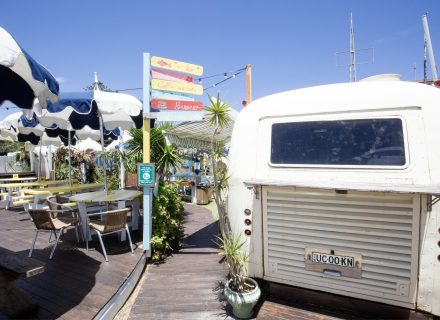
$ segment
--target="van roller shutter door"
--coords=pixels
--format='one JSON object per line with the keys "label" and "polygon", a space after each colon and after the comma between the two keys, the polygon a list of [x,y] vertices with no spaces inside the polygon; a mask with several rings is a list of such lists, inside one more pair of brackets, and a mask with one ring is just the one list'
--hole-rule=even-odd
{"label": "van roller shutter door", "polygon": [[[414,307],[417,281],[420,202],[420,195],[367,192],[349,192],[342,194],[330,190],[284,187],[263,187],[264,241],[264,276],[267,280],[371,300],[384,302],[406,307]],[[354,262],[359,267],[355,271]]]}

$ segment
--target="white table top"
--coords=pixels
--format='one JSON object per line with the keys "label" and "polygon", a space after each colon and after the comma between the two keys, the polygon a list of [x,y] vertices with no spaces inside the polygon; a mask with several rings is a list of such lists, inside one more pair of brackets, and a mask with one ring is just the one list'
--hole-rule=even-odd
{"label": "white table top", "polygon": [[84,202],[108,202],[126,200],[133,200],[143,194],[141,191],[133,190],[128,190],[123,189],[119,190],[113,190],[108,192],[104,191],[100,191],[81,193],[69,197],[69,201]]}

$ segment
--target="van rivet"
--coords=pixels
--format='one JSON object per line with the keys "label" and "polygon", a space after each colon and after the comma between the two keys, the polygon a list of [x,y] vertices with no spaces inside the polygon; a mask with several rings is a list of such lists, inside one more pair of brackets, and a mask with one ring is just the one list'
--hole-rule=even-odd
{"label": "van rivet", "polygon": [[251,210],[249,209],[245,209],[244,212],[246,215],[250,215],[251,214]]}

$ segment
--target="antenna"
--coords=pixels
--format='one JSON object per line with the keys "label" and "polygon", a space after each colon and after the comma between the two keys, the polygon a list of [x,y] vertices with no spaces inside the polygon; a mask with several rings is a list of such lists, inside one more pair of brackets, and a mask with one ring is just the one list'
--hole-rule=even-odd
{"label": "antenna", "polygon": [[425,48],[426,48],[428,52],[431,69],[433,80],[433,81],[437,81],[438,80],[437,67],[435,61],[434,54],[432,46],[430,34],[427,17],[427,12],[426,14],[422,16],[422,21],[424,29],[425,43]]}
{"label": "antenna", "polygon": [[[357,82],[357,73],[356,66],[361,64],[365,64],[374,63],[374,48],[370,48],[357,50],[355,49],[354,38],[354,31],[353,16],[351,11],[350,16],[350,46],[349,51],[337,52],[335,53],[336,59],[336,63],[337,67],[349,67],[349,82]],[[364,59],[360,62],[356,59],[359,54],[365,55],[370,52],[372,58],[368,59]],[[349,55],[349,64],[343,63],[339,63],[338,56],[344,56]]]}
{"label": "antenna", "polygon": [[354,34],[353,23],[352,12],[350,12],[350,56],[349,75],[349,82],[356,82],[356,57],[354,41]]}

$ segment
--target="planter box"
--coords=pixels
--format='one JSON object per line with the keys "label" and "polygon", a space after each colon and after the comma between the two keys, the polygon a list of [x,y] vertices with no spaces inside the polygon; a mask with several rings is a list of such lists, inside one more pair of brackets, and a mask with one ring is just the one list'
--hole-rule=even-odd
{"label": "planter box", "polygon": [[199,188],[199,186],[196,190],[196,198],[197,204],[207,204],[210,202],[212,195],[212,189],[210,188]]}
{"label": "planter box", "polygon": [[125,186],[128,187],[138,187],[138,180],[137,173],[130,173],[126,172],[125,175]]}

